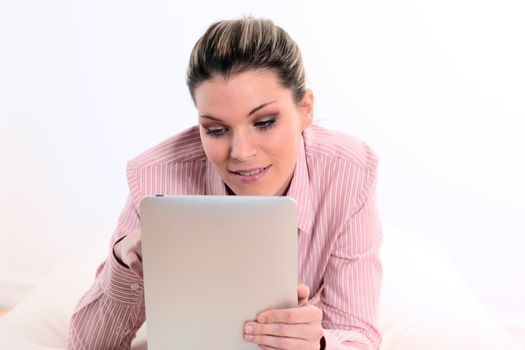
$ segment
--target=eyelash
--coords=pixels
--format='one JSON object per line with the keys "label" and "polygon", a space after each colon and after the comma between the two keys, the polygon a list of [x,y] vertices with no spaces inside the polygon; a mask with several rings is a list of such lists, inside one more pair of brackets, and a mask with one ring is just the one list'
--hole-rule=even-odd
{"label": "eyelash", "polygon": [[255,126],[261,129],[262,130],[267,130],[273,126],[274,126],[275,122],[276,122],[276,118],[272,118],[270,119],[255,123]]}
{"label": "eyelash", "polygon": [[[256,122],[254,125],[262,131],[266,131],[268,130],[275,125],[276,121],[276,118],[273,118],[259,122]],[[227,129],[228,128],[218,128],[214,129],[208,128],[206,133],[212,137],[216,138],[220,138],[221,137],[226,133]]]}

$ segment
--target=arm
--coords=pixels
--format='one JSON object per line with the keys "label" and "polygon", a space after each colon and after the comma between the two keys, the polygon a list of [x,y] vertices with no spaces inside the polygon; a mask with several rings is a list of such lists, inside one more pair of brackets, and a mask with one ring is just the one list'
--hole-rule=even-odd
{"label": "arm", "polygon": [[92,286],[80,300],[71,319],[69,335],[69,349],[129,349],[136,332],[145,320],[143,279],[129,269],[118,262],[113,253],[113,245],[128,233],[138,228],[140,223],[137,211],[129,196],[124,209],[119,218],[117,227],[111,240],[110,249],[107,259],[100,266],[97,271],[95,280]]}
{"label": "arm", "polygon": [[329,259],[324,278],[324,287],[321,297],[321,307],[323,311],[323,327],[327,350],[346,349],[380,349],[381,337],[377,327],[377,318],[382,275],[382,267],[379,258],[379,251],[382,240],[382,233],[376,205],[374,192],[365,201],[363,205],[342,228]]}
{"label": "arm", "polygon": [[[380,350],[381,337],[376,327],[382,271],[381,264],[378,257],[382,236],[373,196],[349,222],[345,224],[332,251],[324,277],[324,286],[321,292],[305,303],[309,295],[308,289],[301,291],[301,285],[298,290],[299,303],[297,307],[286,309],[275,309],[264,311],[257,316],[256,320],[247,322],[244,328],[244,340],[255,343],[264,349],[284,349],[363,350]],[[320,306],[316,306],[320,298]]]}

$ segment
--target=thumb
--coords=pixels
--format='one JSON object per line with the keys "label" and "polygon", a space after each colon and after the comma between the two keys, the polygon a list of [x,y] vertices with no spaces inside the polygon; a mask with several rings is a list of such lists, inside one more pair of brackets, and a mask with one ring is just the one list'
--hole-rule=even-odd
{"label": "thumb", "polygon": [[298,286],[298,304],[301,305],[306,305],[308,301],[310,290],[309,292],[309,287],[304,284],[300,283]]}

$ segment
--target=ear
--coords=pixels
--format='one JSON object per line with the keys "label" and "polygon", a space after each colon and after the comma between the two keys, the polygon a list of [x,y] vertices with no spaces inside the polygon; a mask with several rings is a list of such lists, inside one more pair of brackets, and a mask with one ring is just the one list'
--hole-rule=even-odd
{"label": "ear", "polygon": [[299,103],[301,113],[302,117],[302,131],[312,125],[313,119],[314,100],[314,96],[312,90],[307,89],[302,99]]}

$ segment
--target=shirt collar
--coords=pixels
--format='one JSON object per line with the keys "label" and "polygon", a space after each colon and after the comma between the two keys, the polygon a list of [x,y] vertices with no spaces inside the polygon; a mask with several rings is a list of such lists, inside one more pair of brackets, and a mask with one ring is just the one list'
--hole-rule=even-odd
{"label": "shirt collar", "polygon": [[[301,231],[310,233],[313,221],[313,205],[309,174],[304,143],[302,136],[299,143],[298,156],[292,179],[286,196],[293,198],[297,202],[298,212],[298,226]],[[212,163],[208,159],[206,162],[206,193],[209,195],[228,195],[226,187]]]}

